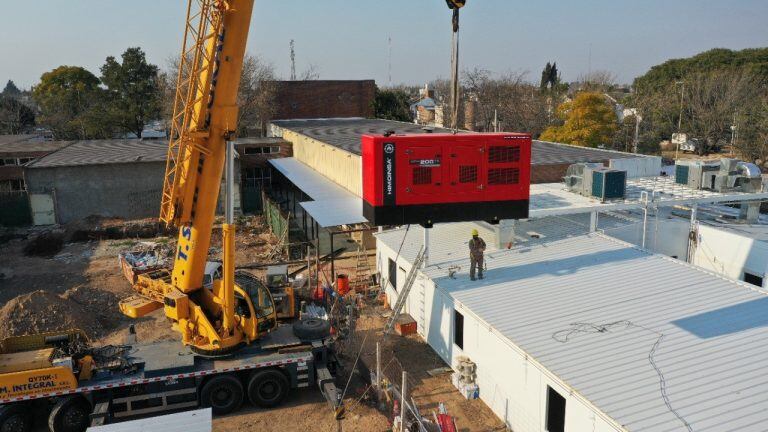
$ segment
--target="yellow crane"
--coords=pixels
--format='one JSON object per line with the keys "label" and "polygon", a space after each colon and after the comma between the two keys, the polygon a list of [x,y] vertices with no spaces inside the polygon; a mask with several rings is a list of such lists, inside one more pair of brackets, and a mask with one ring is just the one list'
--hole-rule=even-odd
{"label": "yellow crane", "polygon": [[140,294],[120,303],[123,314],[136,318],[163,307],[167,316],[182,335],[182,341],[196,352],[207,355],[222,355],[253,341],[277,325],[275,308],[270,292],[264,286],[240,287],[234,283],[234,243],[235,229],[228,203],[226,221],[223,225],[223,279],[214,281],[212,289],[203,288],[204,269],[207,261],[222,176],[227,160],[231,169],[231,143],[236,132],[238,115],[237,96],[254,0],[189,0],[183,46],[180,60],[165,178],[162,196],[160,219],[168,225],[179,227],[178,242],[172,272],[162,271],[140,275],[133,288]]}

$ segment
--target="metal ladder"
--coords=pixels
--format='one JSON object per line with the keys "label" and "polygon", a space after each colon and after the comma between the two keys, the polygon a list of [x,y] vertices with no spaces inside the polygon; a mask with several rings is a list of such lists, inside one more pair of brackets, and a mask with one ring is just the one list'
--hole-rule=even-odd
{"label": "metal ladder", "polygon": [[389,334],[393,328],[398,317],[407,300],[408,295],[416,279],[418,271],[425,259],[425,249],[422,245],[406,278],[403,288],[400,292],[397,300],[392,309],[392,314],[384,329],[383,335],[385,336]]}
{"label": "metal ladder", "polygon": [[354,290],[358,293],[362,293],[367,291],[371,284],[371,268],[368,257],[367,251],[364,245],[361,245],[358,250],[355,274],[350,284],[350,288]]}

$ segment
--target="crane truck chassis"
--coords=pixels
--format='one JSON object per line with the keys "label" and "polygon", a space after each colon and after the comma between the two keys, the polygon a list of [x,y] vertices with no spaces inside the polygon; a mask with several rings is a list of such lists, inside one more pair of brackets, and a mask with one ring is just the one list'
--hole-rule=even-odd
{"label": "crane truck chassis", "polygon": [[339,396],[334,380],[337,362],[329,340],[300,340],[290,325],[282,325],[258,341],[225,358],[207,358],[197,355],[188,347],[180,346],[176,340],[107,348],[121,348],[124,354],[110,361],[108,365],[97,365],[89,371],[77,360],[54,359],[51,355],[57,343],[73,339],[83,333],[76,331],[4,339],[0,354],[0,432],[29,432],[38,418],[47,418],[50,432],[82,432],[90,425],[99,425],[136,417],[209,406],[216,416],[237,411],[245,400],[259,407],[270,408],[281,404],[291,390],[316,385],[332,407],[337,409]]}

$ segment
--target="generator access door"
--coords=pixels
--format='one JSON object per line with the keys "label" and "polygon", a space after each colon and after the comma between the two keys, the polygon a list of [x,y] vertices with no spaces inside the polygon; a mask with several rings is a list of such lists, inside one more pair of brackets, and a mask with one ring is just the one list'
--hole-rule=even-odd
{"label": "generator access door", "polygon": [[407,199],[410,197],[439,194],[443,183],[443,156],[441,152],[441,146],[437,145],[415,145],[407,147],[404,151],[404,158],[406,163],[405,190],[406,204],[417,204],[421,201],[414,201]]}
{"label": "generator access door", "polygon": [[481,195],[485,187],[483,183],[483,177],[484,167],[482,166],[484,159],[484,147],[471,142],[463,143],[460,142],[450,147],[449,161],[450,191],[455,194],[468,195]]}

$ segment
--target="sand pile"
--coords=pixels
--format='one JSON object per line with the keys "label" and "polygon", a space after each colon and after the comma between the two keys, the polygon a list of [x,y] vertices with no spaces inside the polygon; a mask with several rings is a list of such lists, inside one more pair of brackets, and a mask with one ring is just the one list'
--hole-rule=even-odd
{"label": "sand pile", "polygon": [[19,296],[6,303],[0,310],[0,339],[12,336],[17,336],[52,331],[57,331],[75,328],[83,329],[90,337],[100,331],[101,327],[95,314],[90,313],[81,305],[74,301],[49,292],[39,290],[31,293]]}

